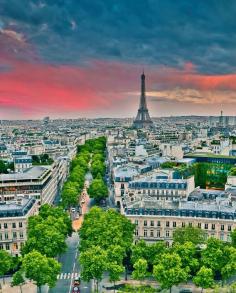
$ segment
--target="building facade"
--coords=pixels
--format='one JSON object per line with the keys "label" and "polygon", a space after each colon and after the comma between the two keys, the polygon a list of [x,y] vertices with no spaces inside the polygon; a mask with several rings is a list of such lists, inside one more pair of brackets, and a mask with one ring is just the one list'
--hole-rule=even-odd
{"label": "building facade", "polygon": [[0,205],[0,249],[8,251],[12,256],[18,256],[24,244],[27,239],[27,225],[29,217],[38,213],[38,201],[34,198],[24,198],[18,197],[18,199],[14,201],[2,203]]}

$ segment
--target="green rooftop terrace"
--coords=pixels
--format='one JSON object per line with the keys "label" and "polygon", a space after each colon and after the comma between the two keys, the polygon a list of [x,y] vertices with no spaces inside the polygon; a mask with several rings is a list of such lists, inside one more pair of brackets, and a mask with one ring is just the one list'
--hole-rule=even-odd
{"label": "green rooftop terrace", "polygon": [[203,153],[189,153],[184,156],[187,157],[189,156],[194,157],[207,157],[216,158],[220,158],[235,159],[236,157],[236,156],[233,156],[219,155],[211,153],[201,152]]}

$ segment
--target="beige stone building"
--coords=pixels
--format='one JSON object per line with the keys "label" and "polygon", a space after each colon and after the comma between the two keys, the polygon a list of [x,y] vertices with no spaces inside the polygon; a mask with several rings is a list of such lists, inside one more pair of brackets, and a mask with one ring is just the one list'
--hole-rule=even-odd
{"label": "beige stone building", "polygon": [[169,245],[171,245],[173,240],[173,233],[176,228],[190,226],[200,228],[206,232],[206,237],[215,237],[223,241],[231,241],[230,234],[236,227],[236,207],[234,202],[232,202],[230,194],[223,192],[207,190],[199,190],[199,192],[190,197],[188,201],[181,200],[176,202],[170,201],[162,201],[150,196],[137,195],[131,201],[131,197],[127,194],[123,196],[121,208],[121,213],[130,219],[136,225],[135,234],[135,241],[142,239],[150,243],[163,240]]}
{"label": "beige stone building", "polygon": [[34,198],[19,198],[15,201],[7,202],[0,204],[0,249],[6,250],[14,256],[18,256],[27,238],[27,223],[29,217],[38,213],[38,201]]}

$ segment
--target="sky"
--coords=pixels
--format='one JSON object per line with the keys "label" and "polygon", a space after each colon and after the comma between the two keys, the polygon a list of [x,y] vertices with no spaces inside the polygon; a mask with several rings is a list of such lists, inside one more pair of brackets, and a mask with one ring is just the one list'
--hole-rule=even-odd
{"label": "sky", "polygon": [[227,115],[236,115],[236,1],[230,0],[77,0],[0,0],[0,119],[39,119],[45,116],[55,118],[132,117],[136,116],[140,93],[140,75],[144,68],[146,76],[147,102],[151,116],[155,117],[175,115],[219,115],[221,110]]}

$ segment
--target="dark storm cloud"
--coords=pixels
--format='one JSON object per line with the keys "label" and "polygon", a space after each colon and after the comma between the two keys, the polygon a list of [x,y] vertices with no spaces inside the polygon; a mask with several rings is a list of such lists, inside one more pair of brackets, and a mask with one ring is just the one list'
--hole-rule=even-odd
{"label": "dark storm cloud", "polygon": [[92,0],[43,0],[39,1],[33,0],[0,0],[0,13],[6,26],[15,26],[18,31],[24,33],[28,42],[35,44],[40,54],[45,60],[58,63],[79,63],[89,59],[105,59],[144,64],[160,64],[175,67],[182,67],[185,62],[192,62],[200,72],[215,73],[226,73],[235,72],[236,68],[236,0],[181,0],[177,1],[169,0]]}

